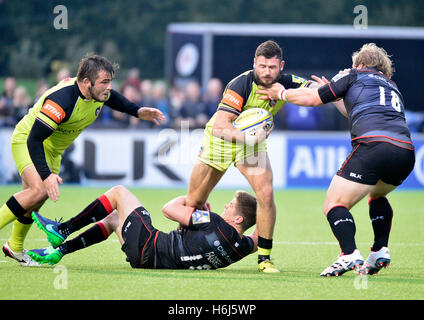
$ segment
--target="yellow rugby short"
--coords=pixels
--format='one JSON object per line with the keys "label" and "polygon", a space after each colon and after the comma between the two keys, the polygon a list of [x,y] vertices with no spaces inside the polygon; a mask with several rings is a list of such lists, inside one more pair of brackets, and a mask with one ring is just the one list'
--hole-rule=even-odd
{"label": "yellow rugby short", "polygon": [[[17,167],[20,175],[22,175],[23,171],[28,167],[33,165],[27,146],[26,142],[12,142],[11,147],[14,160]],[[52,156],[50,152],[45,150],[46,161],[51,171],[56,174],[59,174],[60,170],[61,160],[61,155]]]}

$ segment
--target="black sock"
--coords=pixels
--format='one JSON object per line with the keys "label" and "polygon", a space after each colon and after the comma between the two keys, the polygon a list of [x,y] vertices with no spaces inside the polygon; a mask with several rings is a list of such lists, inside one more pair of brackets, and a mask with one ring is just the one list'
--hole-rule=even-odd
{"label": "black sock", "polygon": [[262,263],[261,262],[266,260],[270,260],[270,253],[272,248],[273,240],[271,239],[266,239],[259,236],[258,237],[258,263]]}
{"label": "black sock", "polygon": [[26,212],[26,211],[19,203],[14,196],[11,196],[6,203],[7,206],[14,215],[18,218],[22,217]]}
{"label": "black sock", "polygon": [[333,232],[339,243],[343,254],[351,254],[356,249],[355,236],[356,228],[355,223],[353,217],[347,208],[342,206],[338,206],[333,208],[329,211],[327,215],[327,219]]}
{"label": "black sock", "polygon": [[103,224],[100,222],[90,228],[73,239],[65,242],[58,247],[58,250],[64,254],[72,253],[73,252],[87,247],[105,240],[107,239],[109,235]]}
{"label": "black sock", "polygon": [[389,202],[385,197],[375,199],[371,199],[369,202],[369,215],[371,220],[374,233],[374,242],[371,250],[376,251],[380,250],[383,246],[388,247],[388,241],[391,228],[391,224],[393,215],[393,212]]}
{"label": "black sock", "polygon": [[94,222],[100,221],[108,215],[113,209],[109,201],[106,196],[102,195],[90,204],[81,212],[76,216],[58,226],[58,230],[64,235],[67,236],[72,233]]}

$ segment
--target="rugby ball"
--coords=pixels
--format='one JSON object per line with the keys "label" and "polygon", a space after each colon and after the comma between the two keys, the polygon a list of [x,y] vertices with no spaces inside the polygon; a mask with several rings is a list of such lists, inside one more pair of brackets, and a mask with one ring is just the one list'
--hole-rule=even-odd
{"label": "rugby ball", "polygon": [[266,122],[265,131],[268,131],[272,126],[273,118],[270,112],[264,109],[260,108],[252,108],[244,111],[233,121],[233,125],[240,131],[252,136],[255,135],[257,130],[262,126],[264,122]]}

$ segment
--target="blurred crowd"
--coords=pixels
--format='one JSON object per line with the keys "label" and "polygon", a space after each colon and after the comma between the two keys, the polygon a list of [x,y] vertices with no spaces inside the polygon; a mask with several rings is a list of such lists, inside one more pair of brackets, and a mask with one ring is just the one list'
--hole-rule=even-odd
{"label": "blurred crowd", "polygon": [[[126,79],[121,83],[113,82],[114,90],[120,91],[129,100],[142,106],[154,107],[160,109],[167,119],[160,127],[178,129],[184,126],[192,129],[203,128],[209,119],[214,114],[221,99],[224,87],[221,79],[211,78],[204,91],[198,82],[194,81],[188,82],[185,87],[168,87],[165,81],[153,81],[149,79],[141,79],[139,70],[135,68],[128,71]],[[282,110],[278,112],[274,120],[275,130],[347,130],[347,120],[333,107],[315,108],[306,108],[286,103]],[[7,77],[4,82],[4,89],[0,98],[0,127],[14,127],[38,99],[51,85],[45,81],[38,81],[35,97],[31,97],[27,90],[24,86],[17,86],[15,77]],[[150,128],[154,125],[150,122],[140,120],[109,108],[105,107],[92,127],[103,128]],[[414,112],[406,111],[406,118],[412,132],[424,132],[424,112]],[[64,68],[58,71],[56,79],[57,82],[70,76],[70,71]]]}

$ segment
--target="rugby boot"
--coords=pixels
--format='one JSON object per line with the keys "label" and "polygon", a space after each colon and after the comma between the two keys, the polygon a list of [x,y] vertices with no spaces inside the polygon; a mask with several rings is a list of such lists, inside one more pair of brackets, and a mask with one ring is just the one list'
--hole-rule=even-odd
{"label": "rugby boot", "polygon": [[258,264],[258,271],[264,273],[278,273],[280,272],[269,259],[263,261]]}
{"label": "rugby boot", "polygon": [[46,247],[48,248],[37,249],[33,249],[28,251],[28,255],[33,259],[41,264],[48,263],[49,265],[53,265],[58,263],[62,258],[64,254],[58,249],[54,249],[53,247]]}
{"label": "rugby boot", "polygon": [[338,259],[331,265],[321,272],[321,276],[329,277],[334,276],[342,276],[345,272],[353,270],[359,271],[360,267],[364,264],[364,260],[359,251],[359,250],[355,249],[353,253],[346,255],[339,255]]}
{"label": "rugby boot", "polygon": [[371,251],[367,259],[362,267],[360,268],[359,273],[361,274],[370,275],[374,275],[378,273],[382,268],[386,268],[389,267],[391,259],[390,258],[390,252],[388,248],[386,247],[382,247],[381,249],[375,252]]}
{"label": "rugby boot", "polygon": [[15,260],[22,266],[40,266],[40,264],[32,259],[28,254],[26,249],[24,249],[20,252],[14,252],[10,247],[8,242],[6,242],[2,249],[6,257],[9,257]]}
{"label": "rugby boot", "polygon": [[53,247],[58,247],[66,238],[66,236],[59,231],[61,230],[58,230],[58,226],[60,225],[60,221],[53,221],[42,216],[37,212],[32,212],[32,217],[37,226],[47,235],[47,239]]}

